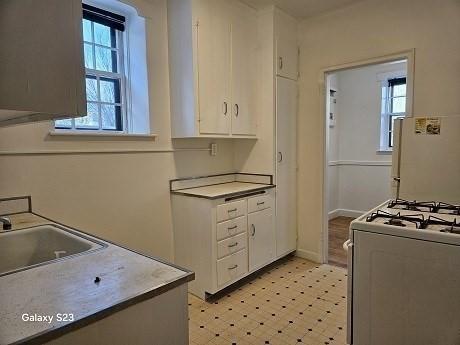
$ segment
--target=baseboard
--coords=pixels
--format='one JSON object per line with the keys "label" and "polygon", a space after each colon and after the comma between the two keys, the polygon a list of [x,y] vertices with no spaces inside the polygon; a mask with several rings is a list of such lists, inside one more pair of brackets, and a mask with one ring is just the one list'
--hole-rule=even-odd
{"label": "baseboard", "polygon": [[328,214],[328,218],[329,220],[340,216],[347,217],[357,218],[361,216],[366,212],[362,211],[345,209],[336,209],[334,210],[329,212]]}
{"label": "baseboard", "polygon": [[321,261],[319,253],[317,253],[301,249],[297,249],[294,255],[298,257],[306,259],[317,263],[321,263]]}

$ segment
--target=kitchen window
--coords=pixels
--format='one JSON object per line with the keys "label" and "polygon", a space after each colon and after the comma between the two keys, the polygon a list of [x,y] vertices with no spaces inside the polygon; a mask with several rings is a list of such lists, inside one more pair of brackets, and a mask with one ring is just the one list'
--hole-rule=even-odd
{"label": "kitchen window", "polygon": [[88,0],[90,4],[83,4],[83,49],[86,74],[86,83],[87,117],[59,120],[55,122],[53,134],[112,135],[125,134],[132,135],[145,134],[150,135],[149,97],[145,18],[138,14],[137,9],[126,4],[104,0]]}
{"label": "kitchen window", "polygon": [[406,77],[399,77],[388,79],[382,83],[381,119],[380,148],[381,151],[391,151],[394,143],[393,134],[394,130],[394,122],[396,119],[404,117],[406,113],[406,93],[407,89],[406,84]]}

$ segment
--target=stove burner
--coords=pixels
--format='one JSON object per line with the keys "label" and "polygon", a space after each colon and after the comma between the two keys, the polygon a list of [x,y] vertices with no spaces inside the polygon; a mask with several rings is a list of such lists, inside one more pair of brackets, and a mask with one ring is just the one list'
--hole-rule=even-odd
{"label": "stove burner", "polygon": [[406,226],[401,219],[397,219],[393,218],[384,223],[385,224],[389,225],[393,225],[397,226],[406,227]]}
{"label": "stove burner", "polygon": [[401,215],[399,212],[396,214],[389,213],[381,210],[377,210],[377,212],[374,212],[369,216],[366,219],[367,222],[372,222],[379,218],[385,218],[389,220],[383,224],[398,226],[403,227],[408,226],[404,223],[407,222],[414,224],[416,228],[420,228],[425,221],[423,214],[407,215]]}

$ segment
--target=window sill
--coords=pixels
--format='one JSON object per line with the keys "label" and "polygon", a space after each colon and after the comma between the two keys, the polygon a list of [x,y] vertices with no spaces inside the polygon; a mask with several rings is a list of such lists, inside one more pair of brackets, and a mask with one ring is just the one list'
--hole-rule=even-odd
{"label": "window sill", "polygon": [[111,132],[104,132],[82,131],[58,130],[49,130],[49,136],[59,138],[59,137],[76,138],[96,138],[110,140],[118,139],[119,140],[154,140],[158,136],[155,134],[137,134],[133,133]]}
{"label": "window sill", "polygon": [[381,150],[377,150],[376,153],[378,155],[392,155],[393,151],[392,149],[379,149]]}

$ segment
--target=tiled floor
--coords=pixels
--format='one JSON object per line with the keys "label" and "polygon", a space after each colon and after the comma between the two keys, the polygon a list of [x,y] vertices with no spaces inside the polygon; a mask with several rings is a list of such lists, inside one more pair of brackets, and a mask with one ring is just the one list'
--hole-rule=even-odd
{"label": "tiled floor", "polygon": [[347,253],[343,248],[343,244],[349,237],[349,231],[350,223],[355,219],[353,218],[340,216],[333,219],[329,220],[329,229],[328,233],[329,237],[329,248],[328,252],[329,260],[329,264],[346,268],[347,266]]}
{"label": "tiled floor", "polygon": [[328,265],[318,265],[298,257],[289,257],[269,267],[269,268],[244,284],[231,290],[215,301],[205,302],[189,294],[190,344],[196,345],[209,344],[215,345],[220,344],[254,345],[261,344],[283,345],[298,344],[320,345],[325,344],[346,344],[346,270]]}

